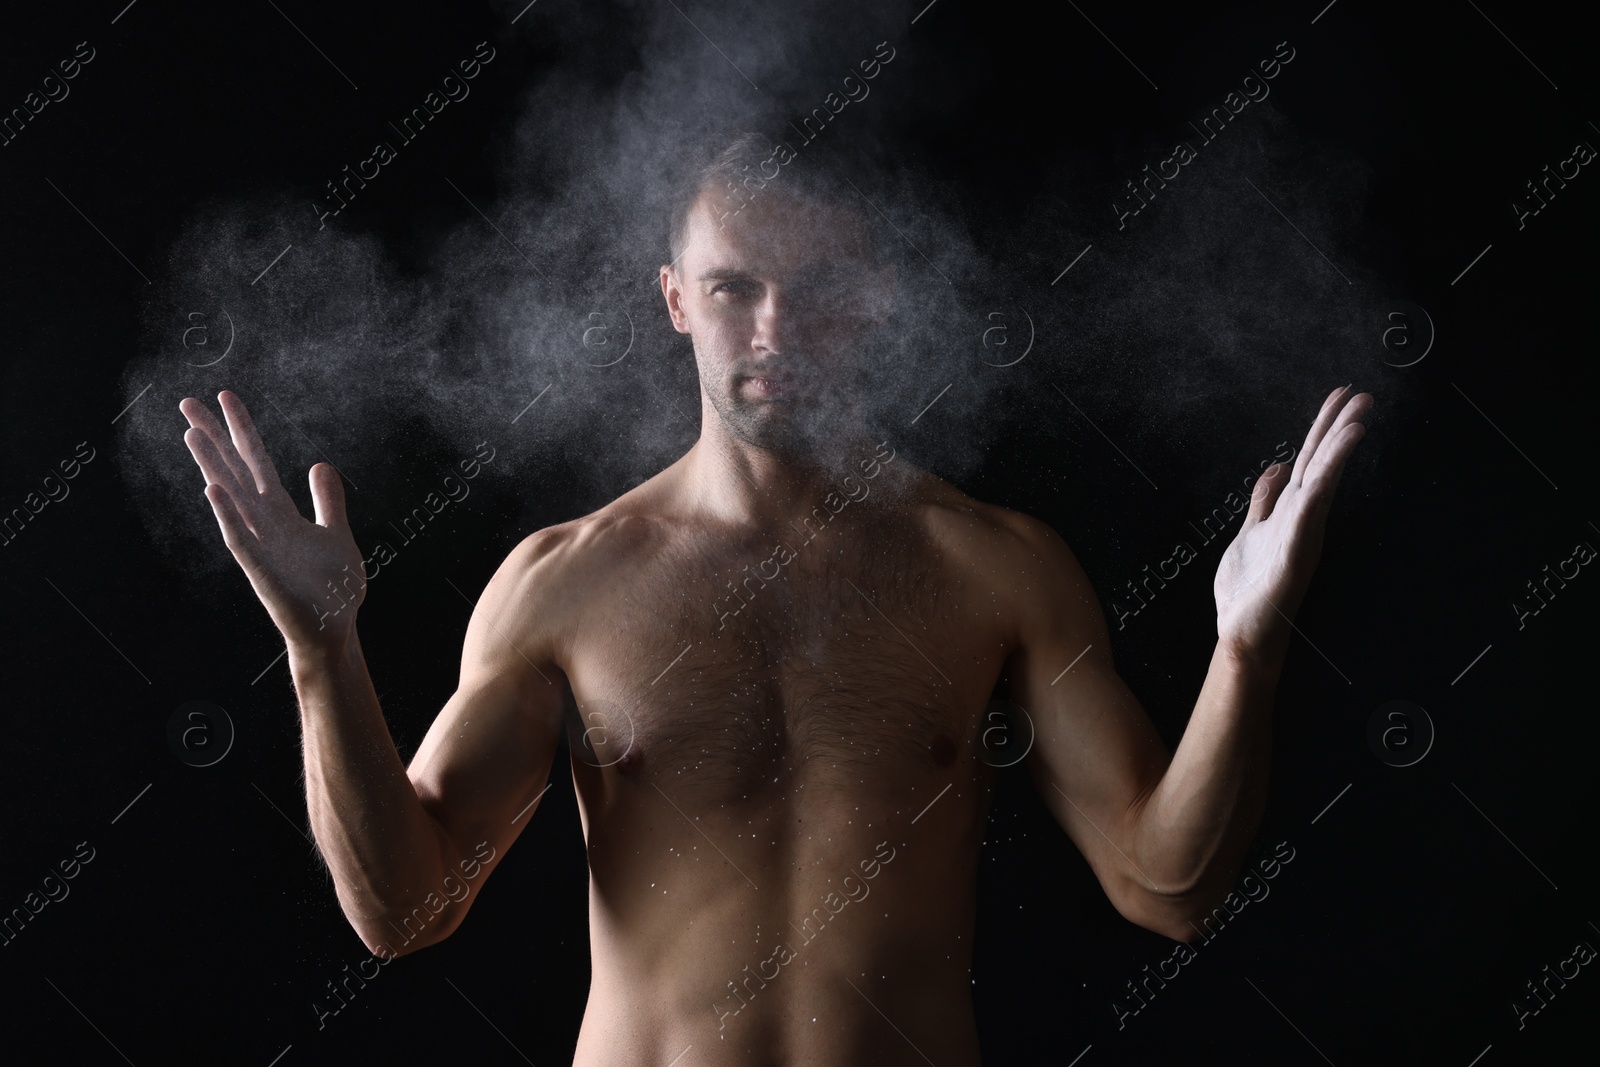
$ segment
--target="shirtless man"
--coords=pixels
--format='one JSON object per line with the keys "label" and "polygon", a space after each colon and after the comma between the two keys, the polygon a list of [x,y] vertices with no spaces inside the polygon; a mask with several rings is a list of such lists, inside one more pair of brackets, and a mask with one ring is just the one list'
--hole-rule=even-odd
{"label": "shirtless man", "polygon": [[1215,578],[1219,640],[1177,752],[1171,754],[1114,668],[1107,623],[1091,586],[1067,545],[1043,522],[969,498],[868,435],[860,405],[864,348],[883,323],[895,279],[862,207],[785,176],[735,212],[722,193],[742,148],[697,177],[673,227],[674,260],[659,276],[673,326],[691,337],[702,390],[700,439],[677,462],[595,513],[529,535],[493,575],[468,624],[459,684],[407,768],[389,736],[353,624],[364,584],[337,471],[325,463],[310,468],[315,523],[298,513],[238,397],[219,394],[228,429],[192,397],[180,405],[222,536],[285,638],[301,712],[310,820],[346,916],[369,949],[387,959],[445,939],[475,900],[461,874],[510,848],[545,788],[564,724],[578,723],[570,761],[589,859],[592,985],[576,1048],[576,1065],[976,1065],[981,1061],[970,992],[977,869],[994,776],[992,697],[1024,708],[1036,735],[1025,759],[1042,798],[1127,920],[1181,941],[1230,889],[1264,806],[1273,697],[1294,616],[1319,558],[1324,519],[1372,396],[1337,389],[1326,399],[1294,464],[1264,472]]}

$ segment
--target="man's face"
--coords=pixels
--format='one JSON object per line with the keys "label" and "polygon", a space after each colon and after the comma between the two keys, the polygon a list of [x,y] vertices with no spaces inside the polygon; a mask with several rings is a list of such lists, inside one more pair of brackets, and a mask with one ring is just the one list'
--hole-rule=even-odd
{"label": "man's face", "polygon": [[662,284],[675,329],[691,335],[703,391],[727,430],[742,441],[795,459],[821,461],[844,434],[860,427],[860,404],[866,388],[866,341],[887,315],[893,271],[871,263],[868,230],[855,210],[763,189],[741,211],[736,197],[704,192],[689,215],[684,248],[676,267],[662,267]]}

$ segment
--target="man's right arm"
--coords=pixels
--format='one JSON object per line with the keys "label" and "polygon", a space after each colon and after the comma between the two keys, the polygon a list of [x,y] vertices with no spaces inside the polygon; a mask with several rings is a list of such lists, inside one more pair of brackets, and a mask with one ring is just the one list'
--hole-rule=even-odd
{"label": "man's right arm", "polygon": [[480,599],[469,626],[459,688],[438,716],[408,772],[388,732],[358,641],[354,619],[365,592],[362,559],[347,522],[340,476],[329,464],[318,464],[309,472],[316,522],[307,521],[286,491],[242,401],[226,390],[218,396],[227,426],[191,397],[179,406],[191,424],[184,439],[200,468],[223,538],[286,641],[301,712],[310,818],[314,834],[335,879],[340,906],[371,950],[396,955],[443,939],[459,924],[473,897],[461,887],[481,873],[482,844],[503,852],[526,822],[522,815],[548,776],[558,741],[564,682],[553,636],[567,630],[553,608],[565,601],[551,586],[572,524],[531,536],[508,557]]}
{"label": "man's right arm", "polygon": [[552,553],[563,537],[557,530],[546,530],[526,540],[502,565],[479,600],[467,629],[459,685],[432,725],[407,771],[391,741],[354,632],[342,650],[291,652],[291,665],[301,706],[309,806],[314,833],[332,872],[343,911],[370,950],[386,945],[398,956],[444,939],[460,924],[486,877],[465,878],[483,857],[501,855],[533,816],[527,809],[544,789],[558,745],[564,680],[547,639],[553,619],[544,611]]}

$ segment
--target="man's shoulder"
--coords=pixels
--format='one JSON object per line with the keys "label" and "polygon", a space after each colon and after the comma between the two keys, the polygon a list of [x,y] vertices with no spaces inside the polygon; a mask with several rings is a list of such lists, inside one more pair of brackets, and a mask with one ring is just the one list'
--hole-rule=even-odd
{"label": "man's shoulder", "polygon": [[1068,550],[1064,541],[1050,525],[1024,512],[979,500],[942,481],[924,495],[923,509],[930,531],[942,540],[948,539],[991,558],[998,553],[1006,558],[1019,553],[1023,556],[1054,555]]}
{"label": "man's shoulder", "polygon": [[622,501],[615,501],[592,513],[538,530],[523,539],[508,555],[501,570],[518,577],[537,580],[542,583],[573,582],[588,584],[630,566],[644,563],[664,543],[670,531],[664,517],[637,506],[618,506]]}
{"label": "man's shoulder", "polygon": [[980,573],[1007,615],[1016,620],[1023,635],[1094,628],[1096,619],[1102,619],[1098,600],[1084,570],[1067,543],[1049,523],[1016,509],[981,501],[952,488],[931,494],[926,504],[926,526],[936,542],[967,574]]}

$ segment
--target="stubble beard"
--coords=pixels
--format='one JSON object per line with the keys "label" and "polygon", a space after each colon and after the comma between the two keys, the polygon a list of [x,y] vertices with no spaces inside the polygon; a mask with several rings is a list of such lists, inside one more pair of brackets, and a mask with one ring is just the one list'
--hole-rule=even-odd
{"label": "stubble beard", "polygon": [[750,400],[738,394],[743,380],[724,376],[718,379],[716,389],[706,389],[713,408],[726,431],[736,439],[801,466],[827,468],[838,462],[852,443],[866,431],[857,400],[861,384],[859,375],[849,384],[813,381],[809,392],[787,401]]}

